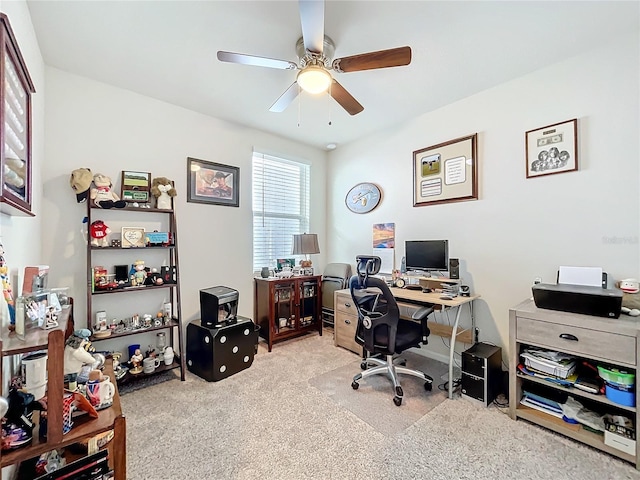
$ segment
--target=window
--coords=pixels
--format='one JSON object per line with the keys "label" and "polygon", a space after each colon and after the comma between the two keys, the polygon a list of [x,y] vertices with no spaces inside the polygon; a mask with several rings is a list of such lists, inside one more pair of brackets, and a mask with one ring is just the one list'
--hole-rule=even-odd
{"label": "window", "polygon": [[253,271],[258,272],[264,266],[274,267],[274,260],[280,258],[291,258],[293,235],[308,232],[309,226],[310,169],[309,165],[254,152],[253,157],[252,188],[253,204]]}

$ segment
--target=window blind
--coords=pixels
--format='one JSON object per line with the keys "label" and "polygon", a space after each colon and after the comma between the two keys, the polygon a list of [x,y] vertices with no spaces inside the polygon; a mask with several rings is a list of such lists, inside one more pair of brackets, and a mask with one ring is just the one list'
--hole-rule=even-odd
{"label": "window blind", "polygon": [[253,257],[253,271],[258,272],[264,266],[274,267],[277,258],[292,258],[293,235],[308,232],[309,226],[310,166],[305,164],[254,152],[252,163]]}

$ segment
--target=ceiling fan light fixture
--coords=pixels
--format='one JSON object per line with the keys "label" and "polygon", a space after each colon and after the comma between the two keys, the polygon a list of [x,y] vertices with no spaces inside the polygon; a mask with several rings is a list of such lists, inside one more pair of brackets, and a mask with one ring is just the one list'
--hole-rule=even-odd
{"label": "ceiling fan light fixture", "polygon": [[299,72],[297,76],[297,83],[303,90],[311,94],[319,94],[327,91],[332,81],[332,77],[328,71],[321,67],[313,65],[309,65]]}

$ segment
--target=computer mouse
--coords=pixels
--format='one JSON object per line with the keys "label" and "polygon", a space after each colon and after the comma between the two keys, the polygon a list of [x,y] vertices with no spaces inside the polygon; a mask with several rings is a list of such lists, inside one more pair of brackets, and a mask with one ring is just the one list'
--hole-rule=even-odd
{"label": "computer mouse", "polygon": [[432,291],[432,289],[428,288],[423,288],[422,291],[424,293],[431,293]]}
{"label": "computer mouse", "polygon": [[449,295],[441,295],[439,298],[443,300],[453,300],[453,297]]}

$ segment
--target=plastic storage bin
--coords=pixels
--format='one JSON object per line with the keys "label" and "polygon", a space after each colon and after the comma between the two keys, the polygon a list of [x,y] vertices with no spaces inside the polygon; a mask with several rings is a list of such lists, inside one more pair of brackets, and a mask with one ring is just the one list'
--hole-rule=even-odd
{"label": "plastic storage bin", "polygon": [[602,366],[598,366],[598,371],[601,378],[606,382],[613,384],[619,385],[630,386],[635,384],[635,374],[626,372],[615,368],[606,368]]}
{"label": "plastic storage bin", "polygon": [[634,407],[636,403],[635,392],[635,385],[623,385],[607,382],[605,382],[605,393],[607,398],[613,402],[626,406]]}

